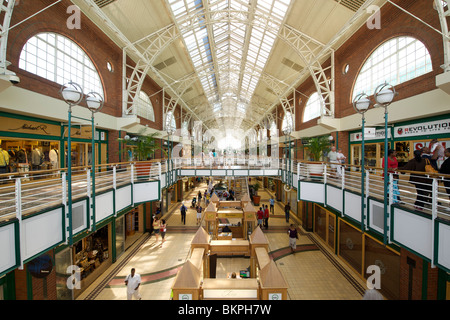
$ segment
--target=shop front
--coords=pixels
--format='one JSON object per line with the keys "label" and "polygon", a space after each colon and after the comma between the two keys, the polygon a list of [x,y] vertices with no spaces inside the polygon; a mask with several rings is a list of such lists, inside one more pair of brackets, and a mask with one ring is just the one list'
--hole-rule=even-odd
{"label": "shop front", "polygon": [[[6,160],[9,164],[5,171],[8,172],[22,172],[55,169],[66,167],[68,150],[67,145],[67,128],[59,122],[13,114],[0,112],[0,145],[1,149],[7,151],[8,155]],[[92,130],[90,126],[74,126],[72,133],[72,141],[71,145],[72,165],[74,167],[90,165],[92,152],[91,133]],[[107,163],[108,159],[107,154],[107,132],[102,130],[96,130],[96,164]],[[65,145],[65,151],[62,152],[63,145]]]}
{"label": "shop front", "polygon": [[[437,139],[446,148],[450,147],[450,117],[447,115],[436,117],[406,122],[398,123],[390,127],[389,132],[389,141],[390,147],[395,149],[398,162],[400,167],[404,166],[413,156],[414,150],[418,150],[424,147],[429,147],[432,139]],[[382,160],[384,156],[384,129],[377,129],[374,136],[365,137],[365,162],[367,166],[382,167]],[[361,143],[362,135],[360,131],[350,133],[350,148],[349,152],[352,165],[360,165],[361,161]]]}
{"label": "shop front", "polygon": [[78,266],[77,271],[79,276],[80,284],[79,290],[75,290],[74,295],[74,299],[78,296],[112,264],[112,252],[111,239],[112,235],[111,224],[108,224],[78,241],[73,244],[72,251],[74,265]]}

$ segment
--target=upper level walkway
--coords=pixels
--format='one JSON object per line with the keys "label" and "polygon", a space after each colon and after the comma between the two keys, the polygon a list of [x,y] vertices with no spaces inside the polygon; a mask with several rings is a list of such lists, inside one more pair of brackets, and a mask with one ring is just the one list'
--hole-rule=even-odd
{"label": "upper level walkway", "polygon": [[[73,237],[85,231],[95,231],[96,226],[116,217],[139,204],[162,200],[162,190],[189,176],[212,176],[227,179],[264,176],[282,180],[285,191],[297,189],[297,200],[316,203],[330,209],[339,217],[345,218],[360,226],[361,232],[373,232],[384,238],[385,244],[393,243],[405,247],[446,270],[450,270],[450,252],[447,247],[450,243],[450,213],[449,188],[450,176],[420,172],[401,171],[389,174],[387,193],[385,189],[382,168],[366,167],[363,182],[360,166],[273,159],[236,160],[218,159],[217,163],[196,163],[189,159],[174,159],[173,161],[161,160],[107,164],[96,166],[94,176],[90,167],[72,168],[70,175],[66,168],[54,170],[9,173],[0,175],[0,240],[0,253],[0,274],[19,266],[52,247],[70,242]],[[72,187],[72,210],[68,209],[69,182]]]}

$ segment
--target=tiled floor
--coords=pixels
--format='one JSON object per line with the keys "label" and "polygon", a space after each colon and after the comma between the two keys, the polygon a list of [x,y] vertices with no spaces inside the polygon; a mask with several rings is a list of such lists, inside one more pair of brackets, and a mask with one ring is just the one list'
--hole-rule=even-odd
{"label": "tiled floor", "polygon": [[[186,225],[182,224],[179,209],[179,204],[174,204],[169,212],[167,218],[168,230],[165,243],[161,247],[161,240],[156,244],[154,236],[144,235],[117,260],[103,276],[99,277],[78,299],[116,300],[126,300],[126,289],[124,283],[124,278],[130,271],[132,267],[143,277],[140,292],[143,300],[166,300],[170,298],[171,288],[177,273],[183,264],[190,257],[190,243],[197,229],[196,220],[196,213],[193,209],[189,209],[186,220]],[[265,232],[269,245],[269,253],[288,283],[288,298],[292,300],[361,300],[366,284],[349,268],[332,253],[328,251],[327,247],[313,236],[305,232],[299,227],[301,232],[297,245],[297,251],[294,255],[289,252],[287,231],[288,225],[285,220],[282,205],[275,204],[275,214],[269,218],[269,232]],[[226,277],[228,273],[247,268],[250,264],[250,258],[218,258],[216,278]],[[260,191],[262,198],[262,203],[268,203],[270,195],[267,191]],[[185,196],[187,200],[199,191],[195,189]],[[290,223],[297,223],[291,217]],[[203,185],[200,190],[205,190]]]}

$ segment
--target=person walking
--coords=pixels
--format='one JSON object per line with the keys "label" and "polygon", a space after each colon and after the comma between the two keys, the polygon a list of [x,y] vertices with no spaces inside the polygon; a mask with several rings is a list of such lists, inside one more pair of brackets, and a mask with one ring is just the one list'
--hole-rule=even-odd
{"label": "person walking", "polygon": [[264,221],[264,226],[266,230],[268,229],[269,211],[268,205],[265,205],[263,217]]}
{"label": "person walking", "polygon": [[[450,148],[446,148],[444,154],[447,159],[443,162],[441,166],[439,171],[440,173],[450,175]],[[450,177],[445,177],[444,180],[444,186],[450,200]],[[445,209],[446,211],[450,211],[450,206]]]}
{"label": "person walking", "polygon": [[184,204],[184,203],[183,201],[181,208],[180,206],[181,218],[181,222],[185,224],[184,225],[186,224],[186,218],[187,208]]}
{"label": "person walking", "polygon": [[[413,173],[414,174],[410,174],[410,183],[414,185],[417,193],[417,197],[414,206],[415,209],[421,211],[423,210],[424,204],[429,202],[428,200],[431,193],[432,187],[432,180],[426,177],[425,174]],[[423,172],[425,173],[426,159],[422,158],[422,150],[414,150],[414,158],[408,161],[408,163],[400,170],[406,170],[419,172]]]}
{"label": "person walking", "polygon": [[200,190],[199,189],[198,196],[198,201],[199,205],[202,199],[202,194]]}
{"label": "person walking", "polygon": [[131,268],[131,272],[125,279],[125,284],[127,288],[127,300],[131,300],[134,298],[138,300],[141,300],[141,296],[139,292],[139,288],[141,283],[141,277],[139,274],[135,273],[135,268]]}
{"label": "person walking", "polygon": [[263,219],[263,215],[264,215],[262,208],[261,206],[257,212],[257,215],[258,227],[259,225],[262,230]]}
{"label": "person walking", "polygon": [[273,197],[271,197],[269,201],[270,205],[270,213],[271,211],[273,215],[274,213],[274,204],[275,202]]}
{"label": "person walking", "polygon": [[298,238],[298,234],[297,230],[294,225],[295,224],[291,224],[289,230],[288,229],[289,241],[289,247],[291,248],[291,252],[294,253],[295,253],[296,247],[296,241]]}
{"label": "person walking", "polygon": [[285,205],[284,212],[285,210],[285,214],[286,222],[289,223],[290,213],[290,206],[289,202]]}
{"label": "person walking", "polygon": [[160,227],[161,241],[161,248],[162,246],[165,241],[166,228],[167,226],[165,219],[161,219]]}
{"label": "person walking", "polygon": [[200,204],[197,207],[196,212],[197,210],[197,225],[200,225],[202,216],[202,210],[203,210]]}
{"label": "person walking", "polygon": [[154,216],[153,224],[152,224],[155,235],[156,241],[154,242],[158,242],[159,235],[160,229],[160,223],[159,216],[154,215],[156,216]]}

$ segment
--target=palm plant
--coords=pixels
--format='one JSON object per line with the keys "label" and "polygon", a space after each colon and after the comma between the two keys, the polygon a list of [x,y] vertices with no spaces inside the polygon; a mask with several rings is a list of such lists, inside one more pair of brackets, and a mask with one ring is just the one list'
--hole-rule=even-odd
{"label": "palm plant", "polygon": [[164,153],[166,153],[160,146],[156,139],[161,135],[157,132],[149,134],[144,134],[146,130],[145,128],[138,133],[136,137],[130,138],[119,138],[118,141],[124,143],[126,149],[131,151],[133,156],[133,160],[142,161],[146,160],[157,150],[163,150]]}
{"label": "palm plant", "polygon": [[327,136],[323,136],[319,137],[305,138],[306,143],[305,147],[309,150],[309,155],[312,161],[320,161],[324,153],[328,153],[330,149],[330,142],[328,137]]}

